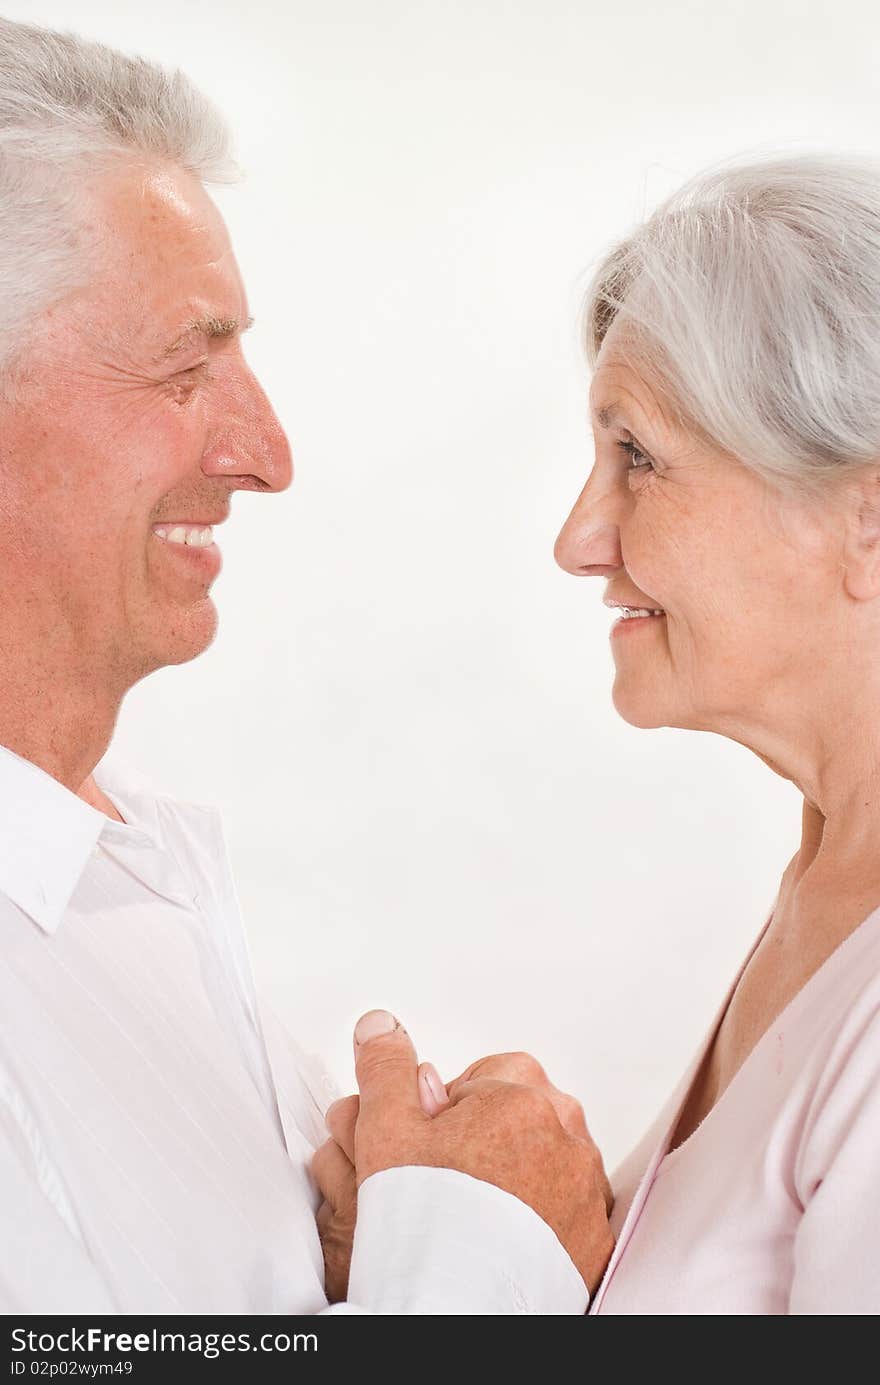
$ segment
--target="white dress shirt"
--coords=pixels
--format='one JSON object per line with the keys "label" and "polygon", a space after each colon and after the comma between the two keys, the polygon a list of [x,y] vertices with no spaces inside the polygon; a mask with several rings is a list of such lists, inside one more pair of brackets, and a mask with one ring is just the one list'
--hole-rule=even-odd
{"label": "white dress shirt", "polygon": [[362,1185],[348,1304],[327,1308],[314,1214],[319,1200],[307,1163],[326,1133],[322,1113],[336,1092],[317,1061],[303,1054],[271,1011],[258,1003],[221,821],[216,809],[155,795],[115,757],[105,756],[93,776],[125,821],[105,817],[34,764],[0,746],[0,1297],[2,1313],[287,1314],[345,1313],[440,1314],[584,1313],[588,1299],[582,1279],[551,1229],[523,1203],[494,1186],[445,1169],[407,1168],[376,1174]]}

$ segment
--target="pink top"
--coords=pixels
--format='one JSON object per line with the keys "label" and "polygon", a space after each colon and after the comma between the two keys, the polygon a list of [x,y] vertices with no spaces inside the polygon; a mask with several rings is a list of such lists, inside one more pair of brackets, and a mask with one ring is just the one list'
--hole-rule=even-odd
{"label": "pink top", "polygon": [[611,1179],[616,1200],[610,1224],[618,1241],[589,1313],[653,1315],[740,1315],[765,1314],[874,1315],[880,1312],[880,911],[878,907],[838,946],[765,1032],[703,1123],[676,1150],[666,1153],[689,1090],[744,968],[770,923],[766,921],[688,1071],[647,1133]]}

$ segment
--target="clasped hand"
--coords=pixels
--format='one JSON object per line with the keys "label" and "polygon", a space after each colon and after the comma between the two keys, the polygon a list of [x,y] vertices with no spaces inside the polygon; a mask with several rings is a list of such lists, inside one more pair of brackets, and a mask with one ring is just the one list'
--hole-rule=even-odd
{"label": "clasped hand", "polygon": [[499,1187],[531,1206],[555,1232],[593,1295],[615,1245],[608,1220],[614,1200],[599,1151],[591,1139],[580,1103],[553,1086],[536,1060],[521,1052],[487,1057],[473,1063],[445,1089],[431,1065],[420,1065],[409,1034],[386,1011],[371,1011],[358,1023],[354,1045],[359,1094],[335,1102],[326,1113],[331,1138],[313,1156],[312,1173],[324,1199],[317,1216],[325,1261],[327,1297],[332,1302],[345,1299],[356,1218],[357,1189],[371,1174],[397,1166],[420,1165],[451,1168]]}

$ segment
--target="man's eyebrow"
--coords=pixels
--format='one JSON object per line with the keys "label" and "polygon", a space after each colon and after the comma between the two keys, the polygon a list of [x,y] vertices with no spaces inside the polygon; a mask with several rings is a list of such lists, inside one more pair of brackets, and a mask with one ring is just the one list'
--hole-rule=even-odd
{"label": "man's eyebrow", "polygon": [[200,337],[207,340],[228,339],[249,329],[255,321],[251,316],[243,323],[237,318],[223,318],[212,315],[206,315],[199,318],[193,319],[180,328],[172,342],[161,353],[158,359],[165,360],[189,346]]}

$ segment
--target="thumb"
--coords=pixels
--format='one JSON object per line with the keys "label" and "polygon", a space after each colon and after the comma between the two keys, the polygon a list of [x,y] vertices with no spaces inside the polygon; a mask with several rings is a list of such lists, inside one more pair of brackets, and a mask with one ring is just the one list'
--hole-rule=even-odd
{"label": "thumb", "polygon": [[368,1123],[381,1114],[383,1125],[421,1112],[418,1084],[418,1060],[411,1038],[397,1020],[389,1011],[375,1010],[364,1014],[355,1026],[354,1046],[356,1075],[360,1092],[359,1122]]}

